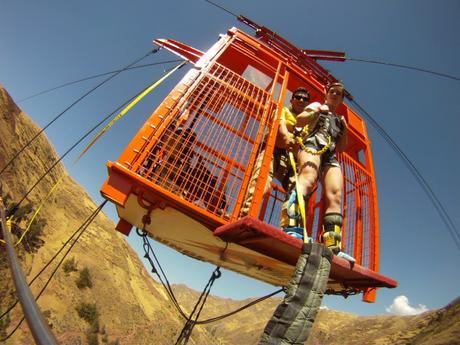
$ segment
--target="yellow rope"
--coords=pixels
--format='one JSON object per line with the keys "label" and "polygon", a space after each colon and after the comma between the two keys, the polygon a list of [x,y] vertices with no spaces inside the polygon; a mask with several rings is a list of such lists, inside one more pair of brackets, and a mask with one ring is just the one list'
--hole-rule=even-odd
{"label": "yellow rope", "polygon": [[155,82],[140,94],[119,113],[99,132],[98,132],[90,142],[84,149],[77,158],[74,162],[74,164],[92,147],[97,140],[119,120],[133,107],[143,98],[160,84],[173,73],[180,68],[185,65],[188,61],[184,61],[178,65],[167,73],[165,75]]}
{"label": "yellow rope", "polygon": [[[114,123],[120,119],[133,107],[143,98],[160,84],[173,73],[187,63],[189,61],[184,61],[173,69],[166,73],[165,75],[155,82],[140,94],[119,113],[98,133],[95,136],[91,141],[80,154],[74,162],[75,165],[79,160],[94,144],[104,133],[112,127]],[[26,229],[18,241],[15,246],[19,245],[23,239],[30,229],[33,222],[49,197],[54,193],[61,182],[66,175],[63,175],[56,183],[51,189],[47,195],[42,201],[40,205],[35,212],[28,224]],[[7,222],[8,227],[11,233],[11,219],[8,219]],[[4,240],[0,239],[0,243],[6,243]]]}
{"label": "yellow rope", "polygon": [[305,201],[303,196],[303,192],[301,190],[300,185],[298,182],[298,176],[297,172],[296,165],[293,153],[289,150],[289,158],[294,172],[296,185],[296,192],[301,216],[303,224],[303,235],[304,243],[309,243],[310,241],[306,228],[306,220],[305,205]]}
{"label": "yellow rope", "polygon": [[[51,196],[56,190],[59,185],[67,175],[62,175],[60,178],[54,185],[42,201],[30,220],[26,229],[22,234],[20,238],[14,246],[18,246],[21,243],[25,236],[29,231],[33,222],[41,210],[45,203]],[[13,219],[9,218],[7,220],[7,225],[10,232],[11,232],[12,220]],[[6,243],[4,240],[0,239],[0,243]]]}
{"label": "yellow rope", "polygon": [[54,185],[42,201],[30,220],[26,229],[18,241],[14,246],[18,246],[21,242],[30,229],[33,222],[41,210],[45,203],[51,196],[55,192],[57,188],[63,180],[67,175],[63,174],[60,178]]}
{"label": "yellow rope", "polygon": [[322,149],[318,151],[311,149],[307,147],[303,144],[303,140],[301,137],[297,137],[296,139],[301,148],[308,153],[314,155],[321,155],[326,152],[329,148],[332,142],[331,136],[328,136],[327,138],[328,142],[327,143]]}

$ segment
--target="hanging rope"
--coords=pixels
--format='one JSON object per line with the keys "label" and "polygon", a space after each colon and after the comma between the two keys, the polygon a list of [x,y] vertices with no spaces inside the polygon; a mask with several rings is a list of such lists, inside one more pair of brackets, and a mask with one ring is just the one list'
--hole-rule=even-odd
{"label": "hanging rope", "polygon": [[[215,280],[221,277],[220,267],[218,265],[213,272],[208,282],[188,318],[175,344],[178,345],[186,345],[188,342],[193,330],[194,326],[195,326],[209,294],[213,284],[214,284]],[[193,316],[196,312],[196,317],[192,320]],[[198,311],[195,310],[199,307]]]}
{"label": "hanging rope", "polygon": [[[68,254],[85,230],[92,221],[102,209],[107,202],[108,201],[104,201],[80,226],[66,241],[61,247],[54,255],[42,268],[32,279],[28,284],[30,287],[38,278],[50,265],[65,248],[73,239],[77,236],[75,240],[71,245],[70,249],[65,253],[63,257],[58,264],[59,267],[63,260]],[[0,321],[4,317],[16,306],[19,301],[17,299],[11,306],[7,308],[7,310],[0,315]],[[52,274],[53,276],[57,269],[55,269]],[[0,339],[0,341],[4,341],[6,339]]]}
{"label": "hanging rope", "polygon": [[356,106],[365,116],[367,120],[391,147],[406,166],[422,188],[425,193],[436,210],[447,228],[458,250],[460,251],[460,234],[454,223],[443,205],[432,189],[429,184],[414,164],[398,145],[377,121],[360,105],[356,101],[352,101],[352,104]]}
{"label": "hanging rope", "polygon": [[[165,77],[164,77],[158,81],[153,84],[157,84],[153,87],[153,85],[145,88],[136,95],[132,97],[127,101],[117,108],[107,116],[100,121],[88,131],[75,143],[63,154],[61,155],[57,161],[53,163],[51,167],[46,170],[45,172],[36,182],[26,193],[19,202],[14,205],[15,206],[10,209],[9,213],[13,214],[27,197],[35,188],[50,172],[58,163],[62,161],[65,156],[69,153],[80,143],[110,117],[124,106],[140,95],[143,95],[146,91],[150,89],[147,93],[151,91],[163,81]],[[60,181],[58,181],[49,193],[44,199],[30,221],[28,226],[26,230],[21,237],[16,246],[20,243],[30,228],[35,218],[38,214],[45,201],[53,194],[55,190],[59,185]],[[160,49],[156,49],[151,52],[143,57],[144,58],[149,55],[158,51]],[[118,73],[130,68],[124,68],[124,69],[115,71],[114,73]],[[83,152],[79,157],[74,163],[75,164],[78,160],[83,154]],[[38,136],[44,130],[42,129],[36,136]],[[6,165],[0,173],[6,169]],[[0,239],[0,243],[4,243],[4,241]],[[133,64],[139,61],[141,61],[137,59]],[[16,158],[14,156],[10,163]],[[179,68],[183,66],[181,64]],[[140,99],[136,100],[139,101]],[[85,149],[88,150],[89,148]]]}
{"label": "hanging rope", "polygon": [[233,315],[250,307],[265,300],[278,294],[281,292],[286,292],[286,289],[283,287],[271,293],[261,297],[235,310],[225,314],[212,318],[196,322],[197,325],[206,324],[222,320],[223,319]]}
{"label": "hanging rope", "polygon": [[140,58],[129,64],[125,67],[112,75],[91,89],[80,97],[65,109],[49,122],[30,139],[26,144],[22,146],[20,150],[13,155],[13,156],[0,171],[0,176],[25,149],[40,136],[41,132],[42,133],[57,120],[62,116],[75,105],[85,98],[87,96],[93,92],[98,88],[112,79],[116,76],[150,55],[158,52],[161,48],[157,48],[150,51],[144,55]]}
{"label": "hanging rope", "polygon": [[[14,246],[18,246],[22,241],[26,235],[29,231],[35,219],[38,215],[42,208],[45,204],[48,199],[53,195],[63,180],[67,175],[63,174],[53,186],[48,193],[42,200],[39,206],[36,211],[35,211],[26,228],[19,239]],[[4,242],[1,239],[0,242]],[[11,219],[8,220],[11,221]]]}
{"label": "hanging rope", "polygon": [[13,209],[17,210],[22,203],[27,197],[35,188],[49,173],[56,165],[60,162],[77,146],[93,132],[102,124],[108,119],[134,99],[147,90],[150,87],[146,87],[134,96],[130,98],[104,118],[101,120],[89,130],[81,137],[65,152],[59,158],[56,162],[55,161],[36,182],[26,193],[21,199],[13,208]]}
{"label": "hanging rope", "polygon": [[[181,316],[186,320],[190,319],[184,312],[181,308],[175,296],[170,284],[162,267],[155,254],[148,237],[147,232],[141,229],[136,229],[136,233],[143,239],[144,258],[148,260],[151,266],[151,272],[157,275],[161,283],[165,289],[167,293],[169,298],[174,305]],[[281,288],[269,294],[259,298],[235,310],[225,314],[219,316],[204,320],[195,320],[196,325],[212,323],[223,319],[233,315],[252,306],[265,300],[285,290]],[[155,266],[154,259],[159,268],[159,272]]]}
{"label": "hanging rope", "polygon": [[[22,241],[30,229],[32,224],[43,206],[47,200],[55,191],[62,180],[66,175],[63,175],[56,183],[41,202],[41,203],[33,215],[27,226],[25,230],[22,234],[19,240],[15,243],[15,247],[19,245]],[[11,232],[12,220],[9,216],[7,220],[10,232]],[[5,241],[1,239],[0,238],[0,243],[5,243]]]}
{"label": "hanging rope", "polygon": [[[149,262],[151,266],[151,272],[157,275],[161,283],[165,289],[171,301],[174,305],[182,317],[186,319],[189,317],[184,313],[177,300],[173,292],[170,284],[164,271],[163,270],[161,265],[158,260],[148,239],[147,232],[140,229],[136,229],[137,234],[142,237],[143,241],[144,256]],[[160,275],[150,255],[151,252],[159,268],[162,275]]]}
{"label": "hanging rope", "polygon": [[[106,200],[100,204],[96,210],[91,214],[79,228],[68,240],[61,248],[61,249],[45,266],[33,279],[28,285],[31,286],[32,284],[38,277],[51,263],[56,257],[59,252],[63,249],[78,232],[78,235],[64,254],[52,272],[50,276],[38,294],[35,298],[35,301],[39,301],[38,300],[46,289],[49,284],[59,268],[62,264],[64,260],[70,252],[91,223],[103,208],[107,202]],[[24,316],[21,319],[12,331],[5,337],[0,340],[0,342],[4,342],[12,336],[20,326],[24,320]],[[18,301],[16,301],[10,308],[0,316],[0,319],[6,315],[17,305]]]}
{"label": "hanging rope", "polygon": [[30,331],[36,344],[39,345],[57,345],[58,343],[56,338],[51,330],[35,300],[25,278],[25,274],[21,268],[17,253],[15,251],[6,221],[6,214],[2,198],[0,196],[0,218],[1,228],[6,244],[5,254],[8,259],[12,280],[14,283],[16,294],[21,304],[24,317],[26,320]]}
{"label": "hanging rope", "polygon": [[103,134],[107,131],[119,120],[124,117],[129,110],[133,107],[142,99],[152,91],[165,80],[176,71],[185,65],[189,61],[183,61],[181,63],[169,71],[157,81],[143,91],[118,114],[98,133],[95,136],[90,142],[83,150],[80,154],[75,161],[75,163],[88,151]]}
{"label": "hanging rope", "polygon": [[[94,75],[93,75],[76,80],[64,83],[59,85],[36,93],[18,100],[17,103],[20,103],[45,94],[59,89],[85,81],[95,79],[103,76],[112,74],[124,71],[119,69],[115,70]],[[132,70],[142,68],[166,64],[170,63],[174,63],[184,61],[181,59],[177,59],[173,60],[169,60],[146,64],[135,66],[129,67],[124,70]]]}

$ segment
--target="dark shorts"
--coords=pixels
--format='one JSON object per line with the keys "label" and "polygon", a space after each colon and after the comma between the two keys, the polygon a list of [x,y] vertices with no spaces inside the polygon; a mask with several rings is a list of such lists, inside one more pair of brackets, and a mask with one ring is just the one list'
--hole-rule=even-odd
{"label": "dark shorts", "polygon": [[[330,166],[334,166],[340,168],[341,168],[340,162],[339,164],[335,151],[333,152],[329,151],[328,149],[326,152],[321,155],[321,167]],[[316,151],[320,151],[323,147],[324,146],[319,146],[312,143],[306,143],[306,145],[305,146],[311,149]]]}
{"label": "dark shorts", "polygon": [[273,173],[272,177],[274,177],[281,183],[282,187],[286,190],[290,190],[292,185],[295,181],[294,177],[294,173],[291,166],[288,156],[288,154],[285,149],[275,148],[274,152],[274,156],[272,160],[273,164]]}

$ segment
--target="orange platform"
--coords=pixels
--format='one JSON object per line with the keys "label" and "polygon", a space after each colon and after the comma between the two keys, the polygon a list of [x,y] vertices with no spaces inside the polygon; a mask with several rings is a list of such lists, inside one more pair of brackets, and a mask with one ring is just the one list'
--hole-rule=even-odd
{"label": "orange platform", "polygon": [[[214,231],[214,235],[227,242],[235,243],[271,257],[291,265],[295,265],[301,252],[303,242],[300,240],[288,235],[279,229],[252,217],[245,217],[238,221],[218,228]],[[397,286],[397,282],[390,278],[379,274],[367,268],[338,257],[334,255],[330,275],[330,284],[342,284],[344,288],[354,288],[358,289],[384,287],[389,288],[393,288]]]}
{"label": "orange platform", "polygon": [[[286,192],[275,179],[265,191],[283,106],[288,105],[293,91],[300,86],[308,88],[312,101],[324,101],[324,85],[337,80],[316,61],[315,54],[336,61],[343,61],[343,53],[325,52],[299,49],[268,29],[247,21],[248,25],[256,29],[256,38],[233,27],[207,51],[203,52],[174,40],[156,39],[155,43],[190,61],[193,65],[190,69],[152,114],[115,162],[108,162],[109,177],[101,189],[102,196],[115,203],[120,220],[117,229],[127,235],[132,226],[144,228],[151,237],[190,257],[212,263],[273,285],[285,285],[291,276],[302,244],[278,230],[280,210]],[[377,190],[371,150],[365,121],[345,103],[337,110],[348,122],[348,147],[337,156],[344,174],[342,251],[356,258],[355,266],[339,258],[334,258],[328,292],[346,294],[362,292],[364,301],[375,301],[375,290],[380,287],[396,287],[396,281],[379,274],[379,236]],[[307,207],[307,229],[309,236],[318,241],[324,209],[321,186],[310,197]],[[249,194],[251,179],[258,174],[249,208],[245,203]]]}

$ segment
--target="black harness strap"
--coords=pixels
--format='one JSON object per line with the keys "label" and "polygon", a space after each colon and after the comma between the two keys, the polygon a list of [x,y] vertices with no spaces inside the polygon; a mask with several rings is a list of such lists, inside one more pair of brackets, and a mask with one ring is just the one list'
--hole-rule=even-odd
{"label": "black harness strap", "polygon": [[[282,303],[276,309],[272,318],[268,323],[264,331],[265,339],[258,344],[278,344],[285,339],[285,336],[289,328],[297,319],[301,310],[305,308],[312,292],[317,293],[314,291],[321,282],[318,281],[320,272],[321,261],[325,258],[330,262],[332,261],[332,253],[321,244],[317,243],[312,244],[304,244],[301,257],[300,256],[295,270],[299,269],[298,265],[303,265],[303,261],[306,260],[305,265],[301,268],[302,271],[299,283],[292,281],[291,283],[297,284],[293,296],[286,296]],[[313,316],[317,313],[315,309]]]}

